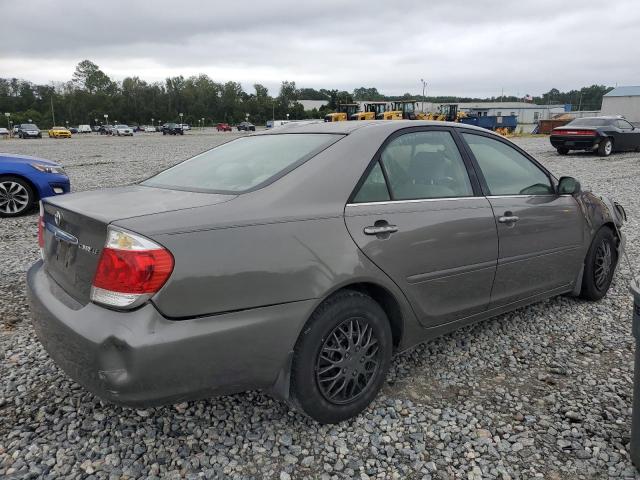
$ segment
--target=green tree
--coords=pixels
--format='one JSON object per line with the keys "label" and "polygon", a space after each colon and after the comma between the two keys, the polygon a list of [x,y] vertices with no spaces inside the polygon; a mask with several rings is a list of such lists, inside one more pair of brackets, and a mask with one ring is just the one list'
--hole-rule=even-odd
{"label": "green tree", "polygon": [[86,90],[90,93],[101,91],[102,92],[107,92],[112,90],[114,86],[114,82],[94,63],[89,60],[82,60],[77,66],[72,78],[72,81],[78,88]]}

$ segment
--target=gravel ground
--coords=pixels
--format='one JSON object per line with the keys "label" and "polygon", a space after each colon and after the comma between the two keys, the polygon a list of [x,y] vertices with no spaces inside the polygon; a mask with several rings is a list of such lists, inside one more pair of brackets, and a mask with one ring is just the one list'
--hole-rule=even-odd
{"label": "gravel ground", "polygon": [[[37,257],[36,216],[0,222],[0,477],[33,478],[336,478],[513,479],[544,478],[553,479],[638,478],[629,458],[634,343],[630,327],[631,302],[626,283],[630,269],[623,263],[607,298],[598,304],[561,296],[463,329],[396,357],[384,388],[372,406],[356,419],[336,426],[320,426],[259,392],[254,392],[146,410],[132,410],[105,404],[69,379],[52,362],[36,340],[29,322],[24,290],[24,272]],[[178,138],[146,134],[130,138],[85,137],[62,140],[0,141],[0,151],[30,154],[63,162],[76,191],[133,182],[234,135],[193,133]],[[631,261],[638,272],[640,200],[640,153],[617,154],[608,159],[582,154],[558,157],[545,138],[524,138],[515,140],[557,174],[579,177],[584,187],[613,197],[625,206],[630,218],[626,226]]]}

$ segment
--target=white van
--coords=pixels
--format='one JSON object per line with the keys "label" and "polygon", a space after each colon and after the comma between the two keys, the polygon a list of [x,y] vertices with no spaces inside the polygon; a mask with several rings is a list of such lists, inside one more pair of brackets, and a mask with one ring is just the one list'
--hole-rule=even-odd
{"label": "white van", "polygon": [[78,128],[78,133],[92,133],[92,129],[91,129],[90,125],[79,125]]}

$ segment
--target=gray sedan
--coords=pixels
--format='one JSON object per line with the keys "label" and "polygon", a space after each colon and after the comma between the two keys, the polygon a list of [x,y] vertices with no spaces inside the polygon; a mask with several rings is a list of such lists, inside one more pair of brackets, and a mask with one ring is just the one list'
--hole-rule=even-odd
{"label": "gray sedan", "polygon": [[559,294],[572,294],[591,301],[602,299],[609,287],[625,240],[620,231],[626,214],[620,205],[582,190],[577,180],[567,177],[558,179],[516,145],[488,131],[464,125],[421,121],[365,121],[310,124],[241,137],[205,152],[133,186],[61,196],[42,200],[39,228],[42,257],[28,272],[28,289],[36,333],[54,360],[73,378],[103,399],[126,405],[147,406],[259,388],[272,393],[321,423],[339,422],[363,411],[382,386],[392,355],[454,329]]}

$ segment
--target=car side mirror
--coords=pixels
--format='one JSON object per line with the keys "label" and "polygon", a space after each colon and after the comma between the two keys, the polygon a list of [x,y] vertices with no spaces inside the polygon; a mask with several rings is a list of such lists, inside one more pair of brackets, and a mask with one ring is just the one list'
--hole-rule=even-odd
{"label": "car side mirror", "polygon": [[581,186],[579,181],[572,177],[564,176],[559,179],[558,188],[558,193],[561,195],[574,195],[580,193],[581,189]]}

